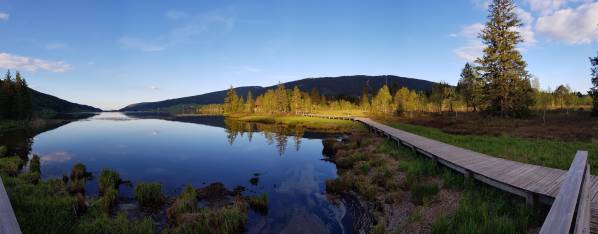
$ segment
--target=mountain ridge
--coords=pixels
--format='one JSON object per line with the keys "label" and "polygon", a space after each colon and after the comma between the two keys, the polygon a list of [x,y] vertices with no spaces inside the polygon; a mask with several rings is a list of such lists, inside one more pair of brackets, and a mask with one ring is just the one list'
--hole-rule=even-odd
{"label": "mountain ridge", "polygon": [[[374,93],[385,84],[387,84],[392,87],[406,87],[413,90],[422,91],[430,91],[434,82],[420,79],[389,75],[367,76],[369,75],[353,75],[351,76],[323,77],[315,78],[308,78],[282,83],[288,88],[292,88],[296,86],[304,92],[309,92],[312,88],[316,87],[321,95],[340,97],[338,96],[358,98],[361,95],[363,87],[367,84],[370,94]],[[125,107],[120,109],[120,111],[155,111],[179,105],[202,105],[222,103],[226,94],[226,90],[221,90],[197,95],[152,102],[144,102],[131,104]],[[244,86],[234,88],[238,95],[245,97],[250,89],[254,96],[260,95],[269,89],[275,88],[276,85],[266,87],[258,86]]]}

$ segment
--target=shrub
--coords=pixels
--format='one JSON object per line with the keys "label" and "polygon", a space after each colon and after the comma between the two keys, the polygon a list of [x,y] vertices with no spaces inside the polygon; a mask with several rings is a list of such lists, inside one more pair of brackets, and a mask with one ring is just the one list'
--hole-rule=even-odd
{"label": "shrub", "polygon": [[106,190],[110,188],[117,189],[119,184],[121,180],[119,175],[116,171],[108,169],[104,169],[101,173],[99,179],[99,189],[101,194],[103,194]]}
{"label": "shrub", "polygon": [[74,165],[71,171],[71,175],[70,176],[71,180],[77,179],[81,179],[86,177],[87,175],[86,167],[84,164],[78,163]]}
{"label": "shrub", "polygon": [[17,175],[23,162],[23,160],[18,156],[11,156],[13,157],[0,158],[0,172],[13,176]]}
{"label": "shrub", "polygon": [[135,188],[135,197],[141,206],[146,207],[158,207],[162,204],[164,200],[164,196],[162,195],[162,191],[161,184],[157,183],[139,183]]}
{"label": "shrub", "polygon": [[167,210],[167,215],[168,221],[172,224],[179,223],[180,219],[180,215],[183,213],[188,213],[193,212],[197,210],[197,192],[192,186],[188,185],[181,194],[173,203]]}
{"label": "shrub", "polygon": [[420,184],[412,186],[411,191],[411,197],[413,202],[418,205],[422,205],[426,200],[435,195],[439,192],[439,189],[437,185],[433,184],[431,185]]}
{"label": "shrub", "polygon": [[84,193],[85,189],[85,185],[86,181],[85,179],[73,179],[75,180],[71,180],[69,184],[68,189],[69,192],[74,194],[77,193]]}
{"label": "shrub", "polygon": [[268,196],[266,193],[262,193],[264,194],[257,196],[253,196],[249,198],[249,203],[251,208],[255,211],[262,214],[266,214],[268,211]]}
{"label": "shrub", "polygon": [[377,187],[366,181],[359,181],[355,183],[356,188],[358,193],[368,200],[372,200],[375,198],[377,191]]}
{"label": "shrub", "polygon": [[33,156],[30,161],[29,168],[29,172],[36,172],[41,174],[40,157],[37,155],[33,155]]}
{"label": "shrub", "polygon": [[18,175],[18,178],[28,183],[37,184],[39,181],[41,177],[39,173],[37,172],[28,172],[26,173],[22,173]]}

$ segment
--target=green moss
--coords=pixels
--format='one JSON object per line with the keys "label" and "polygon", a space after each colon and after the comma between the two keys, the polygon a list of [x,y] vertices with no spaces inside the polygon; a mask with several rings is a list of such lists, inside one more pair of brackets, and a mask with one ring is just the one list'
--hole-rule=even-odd
{"label": "green moss", "polygon": [[110,188],[117,189],[121,181],[119,174],[116,171],[108,169],[103,169],[100,174],[99,181],[99,187],[100,193],[104,194],[103,193]]}
{"label": "green moss", "polygon": [[135,188],[135,197],[141,206],[146,207],[158,207],[162,205],[164,201],[164,197],[162,194],[162,189],[161,184],[157,183],[139,183]]}

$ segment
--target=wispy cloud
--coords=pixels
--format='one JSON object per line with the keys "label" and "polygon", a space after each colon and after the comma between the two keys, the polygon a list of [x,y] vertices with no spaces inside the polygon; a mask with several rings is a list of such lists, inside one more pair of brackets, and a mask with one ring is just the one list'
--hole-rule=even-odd
{"label": "wispy cloud", "polygon": [[122,37],[119,41],[124,47],[138,49],[142,51],[150,52],[161,51],[179,44],[192,42],[202,35],[208,35],[208,32],[212,33],[220,31],[226,31],[231,29],[234,25],[235,19],[229,11],[214,11],[195,15],[184,12],[171,10],[171,11],[166,12],[166,17],[170,19],[177,19],[178,25],[168,32],[153,38],[142,38],[126,36]]}
{"label": "wispy cloud", "polygon": [[526,3],[530,6],[531,10],[538,12],[542,14],[548,14],[554,11],[560,9],[563,5],[572,0],[525,0]]}
{"label": "wispy cloud", "polygon": [[139,39],[125,36],[126,37],[121,37],[119,41],[123,47],[129,48],[136,49],[147,52],[152,52],[161,51],[165,49],[165,46],[158,44],[156,44]]}
{"label": "wispy cloud", "polygon": [[0,12],[0,21],[3,21],[8,20],[10,15],[9,14],[4,12]]}
{"label": "wispy cloud", "polygon": [[72,68],[71,65],[66,63],[62,61],[52,61],[15,55],[7,53],[0,53],[0,68],[7,69],[23,70],[28,71],[34,72],[40,70],[44,70],[54,72],[64,72],[69,70]]}
{"label": "wispy cloud", "polygon": [[154,85],[148,87],[150,88],[148,89],[156,91],[160,89],[156,86],[152,86]]}
{"label": "wispy cloud", "polygon": [[569,8],[561,9],[547,15],[539,17],[536,23],[537,31],[550,38],[572,44],[588,44],[594,41],[598,41],[598,2],[583,4],[576,8]]}
{"label": "wispy cloud", "polygon": [[246,72],[255,73],[260,72],[263,70],[261,69],[256,67],[245,65],[246,66],[241,66],[233,67],[233,69]]}
{"label": "wispy cloud", "polygon": [[67,45],[64,43],[50,43],[45,46],[45,48],[48,50],[56,50],[63,49],[67,48]]}
{"label": "wispy cloud", "polygon": [[457,57],[466,61],[471,62],[475,61],[482,53],[484,46],[480,39],[478,37],[479,34],[484,27],[483,23],[474,23],[474,24],[463,26],[458,33],[452,33],[456,37],[461,38],[465,40],[465,45],[457,48],[453,51]]}

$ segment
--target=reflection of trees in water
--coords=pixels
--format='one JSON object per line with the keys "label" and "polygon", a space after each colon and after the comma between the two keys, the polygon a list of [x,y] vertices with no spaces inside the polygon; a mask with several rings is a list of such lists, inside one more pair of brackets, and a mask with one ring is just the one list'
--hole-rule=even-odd
{"label": "reflection of trees in water", "polygon": [[305,131],[303,127],[299,126],[291,128],[285,125],[273,124],[252,123],[237,121],[230,119],[224,119],[225,131],[226,132],[229,144],[233,145],[238,135],[243,136],[246,132],[249,142],[251,142],[254,132],[261,132],[269,145],[275,144],[277,148],[279,155],[283,155],[285,153],[288,146],[288,142],[289,136],[292,136],[295,144],[295,148],[298,152],[300,148],[301,141]]}

